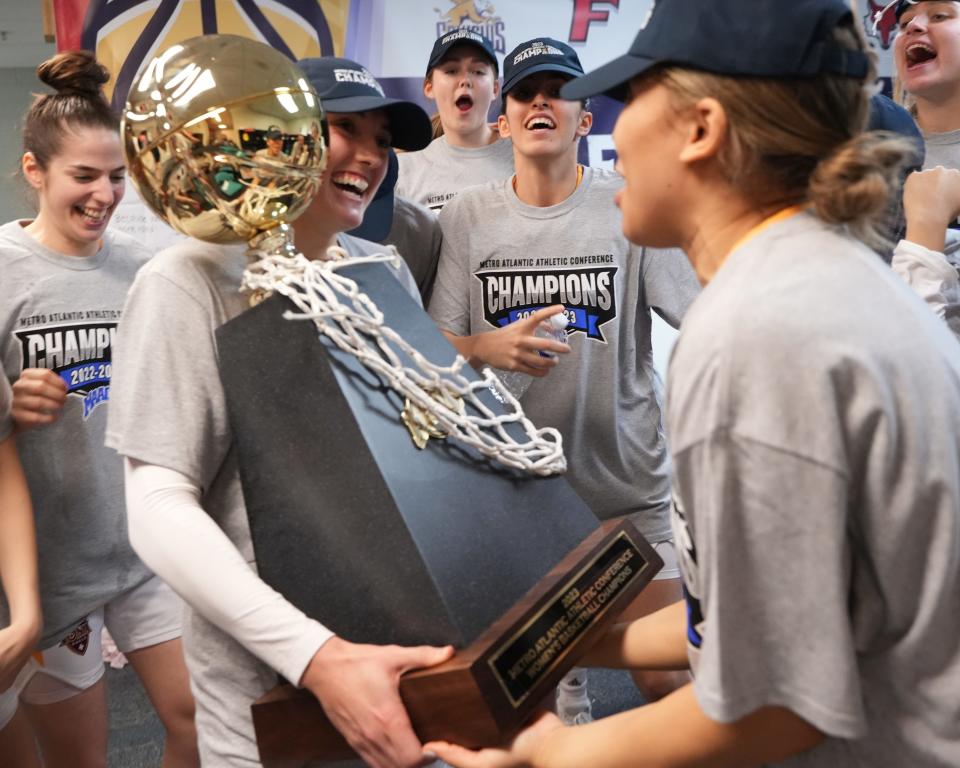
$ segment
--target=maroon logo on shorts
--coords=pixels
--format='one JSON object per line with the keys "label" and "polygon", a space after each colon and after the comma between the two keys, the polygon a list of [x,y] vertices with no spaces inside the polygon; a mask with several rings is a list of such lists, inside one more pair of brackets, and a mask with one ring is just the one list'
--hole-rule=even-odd
{"label": "maroon logo on shorts", "polygon": [[85,655],[89,645],[89,640],[91,633],[91,629],[86,618],[84,619],[60,642],[59,646],[68,648],[71,651],[81,656]]}

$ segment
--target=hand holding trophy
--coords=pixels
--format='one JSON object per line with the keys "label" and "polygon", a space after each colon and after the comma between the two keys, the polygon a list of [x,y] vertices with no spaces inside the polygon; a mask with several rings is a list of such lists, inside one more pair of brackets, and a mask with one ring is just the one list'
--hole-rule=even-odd
{"label": "hand holding trophy", "polygon": [[[248,241],[258,260],[245,275],[246,285],[271,296],[216,330],[217,356],[259,577],[305,613],[352,643],[455,646],[459,653],[443,665],[403,675],[399,690],[418,736],[476,746],[493,743],[516,731],[583,652],[658,571],[660,559],[627,521],[604,529],[558,473],[564,466],[558,433],[536,429],[489,375],[474,375],[387,266],[396,255],[312,262],[296,252],[288,222],[305,211],[321,181],[326,131],[320,100],[335,114],[339,85],[333,81],[314,91],[295,65],[265,45],[227,35],[191,39],[158,55],[132,87],[122,127],[131,177],[147,203],[179,232],[217,243]],[[253,708],[261,759],[266,766],[299,765],[315,758],[337,759],[351,754],[313,697],[288,687],[272,692]],[[383,98],[377,82],[368,74],[351,80]]]}

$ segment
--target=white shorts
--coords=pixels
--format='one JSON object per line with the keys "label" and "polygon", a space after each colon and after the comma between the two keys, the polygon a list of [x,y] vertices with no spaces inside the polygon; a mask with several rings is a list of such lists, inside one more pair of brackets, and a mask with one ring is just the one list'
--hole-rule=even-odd
{"label": "white shorts", "polygon": [[36,705],[50,704],[69,699],[96,684],[104,674],[101,640],[102,628],[106,625],[120,650],[125,653],[142,649],[180,637],[182,624],[183,602],[162,580],[155,576],[142,584],[118,596],[77,623],[58,644],[34,654],[18,675],[12,688],[0,694],[0,729],[12,719],[16,710],[18,697],[28,703]]}
{"label": "white shorts", "polygon": [[681,577],[676,552],[674,541],[672,538],[664,541],[651,544],[664,563],[663,567],[652,580],[660,580],[677,579]]}

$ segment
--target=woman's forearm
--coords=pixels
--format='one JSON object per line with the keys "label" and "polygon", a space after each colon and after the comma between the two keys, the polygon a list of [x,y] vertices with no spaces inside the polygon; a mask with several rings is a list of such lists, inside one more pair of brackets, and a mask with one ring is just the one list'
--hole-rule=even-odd
{"label": "woman's forearm", "polygon": [[583,666],[656,670],[673,670],[686,669],[688,665],[686,638],[686,608],[682,600],[639,619],[614,626],[586,655],[581,662]]}
{"label": "woman's forearm", "polygon": [[42,622],[38,584],[36,540],[33,514],[27,486],[13,438],[0,442],[0,581],[10,609],[11,625],[20,627],[34,635],[39,633]]}

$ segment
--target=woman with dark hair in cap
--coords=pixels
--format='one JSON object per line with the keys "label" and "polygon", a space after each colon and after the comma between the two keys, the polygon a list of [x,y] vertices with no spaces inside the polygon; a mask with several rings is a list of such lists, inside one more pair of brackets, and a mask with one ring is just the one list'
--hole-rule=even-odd
{"label": "woman with dark hair in cap", "polygon": [[692,668],[694,681],[658,702],[581,727],[565,728],[546,714],[505,748],[473,752],[441,743],[425,747],[457,767],[572,766],[870,766],[876,768],[960,765],[960,448],[960,348],[949,332],[867,246],[885,226],[891,192],[910,147],[905,141],[862,132],[873,71],[853,16],[844,0],[754,0],[748,14],[738,0],[713,0],[706,15],[699,0],[659,0],[628,54],[563,88],[566,99],[606,93],[627,102],[613,132],[626,185],[617,195],[625,234],[636,243],[684,248],[705,287],[686,315],[668,370],[667,420],[673,464],[673,518],[686,600],[614,631],[593,652],[591,662],[649,668]]}
{"label": "woman with dark hair in cap", "polygon": [[[240,293],[240,279],[246,264],[246,246],[224,247],[190,241],[160,253],[141,271],[129,297],[114,363],[116,383],[107,442],[125,457],[130,538],[135,548],[187,601],[185,648],[197,702],[197,728],[204,765],[257,766],[259,762],[249,706],[276,683],[277,673],[315,694],[336,726],[369,765],[388,768],[421,764],[421,749],[397,693],[397,678],[407,669],[445,660],[451,649],[382,647],[348,643],[305,615],[262,582],[257,575],[223,390],[217,369],[215,330],[248,307],[248,298]],[[320,58],[299,62],[327,110],[330,139],[324,181],[313,203],[297,223],[297,248],[312,258],[324,258],[332,245],[356,256],[381,251],[376,245],[342,234],[359,225],[386,172],[389,147],[419,149],[429,141],[429,118],[416,104],[385,98],[379,84],[364,67],[344,58]],[[395,274],[413,296],[418,295],[409,271],[401,264]],[[156,371],[163,371],[166,385],[156,386]]]}
{"label": "woman with dark hair in cap", "polygon": [[442,132],[424,151],[399,154],[399,178],[396,189],[397,195],[423,205],[436,213],[464,187],[508,177],[513,171],[513,156],[510,142],[501,139],[499,132],[487,122],[488,113],[500,90],[497,59],[491,40],[472,30],[461,28],[446,33],[435,41],[428,63],[423,89],[424,95],[436,103]]}
{"label": "woman with dark hair in cap", "polygon": [[[449,203],[439,217],[443,236],[438,274],[429,312],[450,340],[472,364],[500,368],[532,421],[561,430],[569,461],[568,480],[601,520],[629,517],[660,552],[667,565],[627,612],[633,619],[678,600],[682,594],[670,528],[669,463],[661,416],[661,382],[653,366],[651,351],[652,310],[675,328],[700,288],[687,260],[680,252],[660,253],[630,245],[620,230],[612,197],[623,182],[614,171],[580,166],[577,161],[578,142],[591,129],[592,117],[584,102],[560,97],[563,84],[584,74],[576,52],[560,40],[537,38],[519,44],[506,58],[500,131],[512,140],[517,174],[499,181],[473,187]],[[558,686],[558,712],[569,722],[586,722],[591,714],[583,670],[575,670]],[[682,682],[680,674],[645,672],[636,676],[648,701],[663,696]],[[568,320],[569,346],[536,335],[539,322],[562,309]]]}

